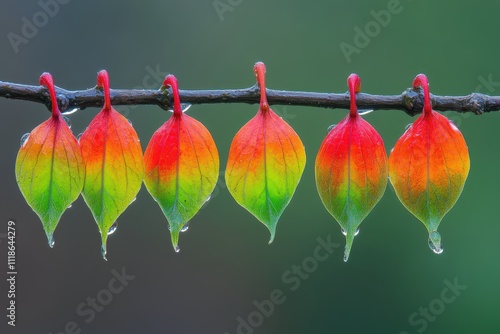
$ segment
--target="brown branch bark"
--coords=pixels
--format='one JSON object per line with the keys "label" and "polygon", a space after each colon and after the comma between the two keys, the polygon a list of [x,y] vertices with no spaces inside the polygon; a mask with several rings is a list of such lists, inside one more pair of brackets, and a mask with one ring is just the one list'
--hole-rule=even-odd
{"label": "brown branch bark", "polygon": [[[290,91],[267,89],[269,103],[275,105],[291,105],[349,109],[349,93],[340,94],[312,92]],[[401,110],[412,116],[422,112],[423,102],[422,90],[416,90],[409,88],[399,95],[374,95],[362,93],[357,95],[357,104],[359,109],[388,110]],[[470,112],[477,114],[500,110],[500,96],[490,96],[479,93],[472,93],[465,96],[442,96],[432,95],[432,103],[435,110],[443,111],[450,110],[463,113]],[[259,102],[259,90],[257,86],[244,89],[212,90],[180,90],[180,96],[182,103],[197,104],[231,103],[243,103],[254,104]],[[157,105],[164,109],[168,109],[172,102],[172,96],[169,90],[123,90],[111,89],[111,102],[115,105]],[[103,107],[103,95],[101,90],[96,88],[74,91],[70,91],[56,86],[58,103],[62,111],[76,108],[83,109],[90,107]],[[48,92],[44,87],[19,84],[0,81],[0,97],[42,103],[50,109],[50,100]]]}

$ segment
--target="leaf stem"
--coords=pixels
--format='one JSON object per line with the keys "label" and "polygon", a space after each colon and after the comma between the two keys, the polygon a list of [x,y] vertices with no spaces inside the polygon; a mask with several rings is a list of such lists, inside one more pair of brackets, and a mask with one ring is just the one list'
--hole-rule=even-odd
{"label": "leaf stem", "polygon": [[42,85],[46,87],[49,91],[50,96],[51,100],[52,110],[52,115],[54,118],[58,118],[61,113],[60,112],[57,102],[56,94],[53,79],[51,74],[47,72],[45,72],[40,76],[39,83]]}
{"label": "leaf stem", "polygon": [[173,105],[173,109],[174,115],[179,116],[183,114],[182,109],[180,101],[178,85],[178,81],[174,75],[168,74],[165,78],[163,83],[163,87],[171,87],[172,91],[174,104]]}
{"label": "leaf stem", "polygon": [[111,110],[110,95],[110,81],[108,73],[106,70],[101,70],[98,74],[97,79],[97,83],[98,87],[102,87],[103,88],[104,96],[104,109],[107,110]]}
{"label": "leaf stem", "polygon": [[415,89],[419,87],[422,87],[424,92],[424,104],[423,111],[424,115],[428,115],[431,114],[432,110],[432,106],[430,97],[429,84],[428,79],[425,74],[418,74],[415,78],[413,82],[413,88]]}
{"label": "leaf stem", "polygon": [[256,76],[258,87],[259,85],[260,91],[260,108],[262,112],[266,112],[269,110],[269,106],[267,98],[265,78],[266,68],[265,64],[262,62],[257,62],[254,66],[254,72]]}
{"label": "leaf stem", "polygon": [[358,115],[358,111],[356,101],[356,94],[360,92],[361,85],[361,81],[359,76],[358,75],[353,73],[348,77],[347,82],[349,88],[350,98],[350,115],[351,117],[356,116]]}

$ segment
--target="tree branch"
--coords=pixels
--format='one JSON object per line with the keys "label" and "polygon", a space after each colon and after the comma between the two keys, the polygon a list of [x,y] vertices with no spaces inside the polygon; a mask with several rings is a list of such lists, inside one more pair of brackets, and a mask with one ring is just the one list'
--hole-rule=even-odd
{"label": "tree branch", "polygon": [[[269,103],[275,105],[296,105],[329,108],[336,108],[349,109],[349,93],[340,94],[277,90],[267,89],[267,95]],[[409,88],[399,95],[374,95],[362,93],[357,95],[357,104],[359,109],[388,110],[401,110],[412,116],[421,113],[423,106],[423,98],[422,91]],[[180,90],[180,97],[182,102],[192,104],[241,103],[255,104],[259,102],[260,94],[257,86],[244,89],[212,90]],[[440,111],[451,110],[462,113],[471,112],[478,114],[500,110],[500,96],[490,96],[479,93],[472,93],[465,96],[442,96],[432,95],[433,108]],[[157,105],[164,109],[168,109],[172,103],[172,96],[169,90],[162,91],[158,90],[111,90],[111,102],[115,105]],[[95,88],[85,90],[71,91],[56,87],[59,107],[62,111],[76,108],[83,109],[90,107],[102,107],[104,99],[102,90]],[[50,109],[51,102],[48,92],[44,87],[19,84],[0,81],[0,97],[42,103]]]}

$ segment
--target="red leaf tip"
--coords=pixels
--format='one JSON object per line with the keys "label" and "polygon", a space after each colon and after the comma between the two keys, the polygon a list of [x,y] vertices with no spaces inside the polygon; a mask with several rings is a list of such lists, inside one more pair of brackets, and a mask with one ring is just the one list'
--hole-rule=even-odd
{"label": "red leaf tip", "polygon": [[108,73],[106,70],[102,70],[98,72],[97,81],[97,83],[98,87],[102,87],[103,88],[104,96],[104,109],[109,110],[111,109],[110,96],[110,81]]}
{"label": "red leaf tip", "polygon": [[424,92],[424,106],[423,110],[424,114],[430,114],[432,110],[431,100],[430,99],[430,95],[429,84],[428,79],[425,74],[418,74],[415,78],[413,82],[413,87],[414,89],[420,87],[422,87]]}
{"label": "red leaf tip", "polygon": [[60,115],[60,111],[58,107],[56,94],[53,79],[51,74],[47,72],[44,72],[40,77],[39,81],[40,85],[42,85],[46,87],[49,91],[51,101],[52,109],[51,108],[53,117],[57,117]]}
{"label": "red leaf tip", "polygon": [[257,62],[254,66],[254,72],[256,76],[257,82],[257,83],[260,89],[260,108],[262,112],[267,112],[269,109],[269,105],[267,99],[266,88],[265,79],[266,67],[264,63],[262,62]]}
{"label": "red leaf tip", "polygon": [[176,116],[182,115],[182,109],[180,101],[179,91],[178,86],[178,82],[175,76],[171,74],[170,74],[165,77],[163,84],[164,87],[171,87],[173,96],[173,111]]}
{"label": "red leaf tip", "polygon": [[360,92],[361,86],[361,81],[360,77],[356,74],[353,73],[348,77],[347,82],[349,90],[350,96],[350,116],[354,116],[358,115],[358,112],[356,102],[356,94]]}

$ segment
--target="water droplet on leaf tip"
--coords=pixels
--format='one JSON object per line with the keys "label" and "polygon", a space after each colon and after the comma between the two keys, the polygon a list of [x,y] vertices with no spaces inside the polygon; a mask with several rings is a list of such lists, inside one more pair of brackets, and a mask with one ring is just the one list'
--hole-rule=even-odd
{"label": "water droplet on leaf tip", "polygon": [[24,147],[28,139],[29,139],[30,133],[26,133],[21,137],[20,144],[21,142],[21,147]]}
{"label": "water droplet on leaf tip", "polygon": [[104,260],[107,261],[108,261],[106,255],[107,253],[106,248],[103,244],[103,246],[101,246],[101,254]]}
{"label": "water droplet on leaf tip", "polygon": [[430,232],[428,241],[430,249],[436,254],[441,254],[443,251],[444,250],[441,242],[441,236],[438,231],[433,231],[431,232]]}
{"label": "water droplet on leaf tip", "polygon": [[330,125],[327,129],[327,132],[329,132],[335,128],[336,124],[334,124]]}
{"label": "water droplet on leaf tip", "polygon": [[107,233],[107,235],[110,235],[114,233],[117,229],[117,222],[115,221],[111,227],[109,229]]}
{"label": "water droplet on leaf tip", "polygon": [[68,127],[71,129],[72,123],[70,119],[66,116],[63,116],[63,118]]}
{"label": "water droplet on leaf tip", "polygon": [[175,252],[178,253],[180,252],[180,249],[178,245],[176,246],[175,247]]}
{"label": "water droplet on leaf tip", "polygon": [[53,248],[55,244],[55,242],[53,236],[50,236],[48,242],[49,247]]}

